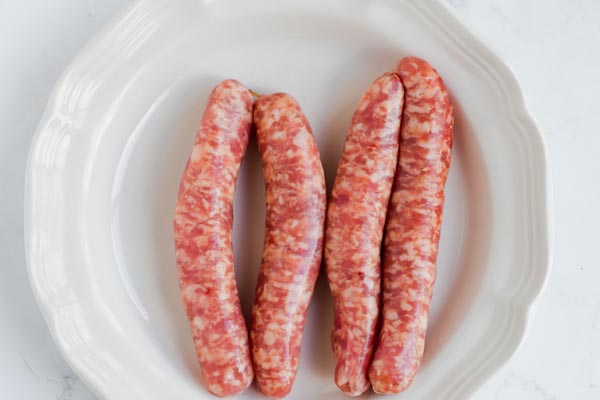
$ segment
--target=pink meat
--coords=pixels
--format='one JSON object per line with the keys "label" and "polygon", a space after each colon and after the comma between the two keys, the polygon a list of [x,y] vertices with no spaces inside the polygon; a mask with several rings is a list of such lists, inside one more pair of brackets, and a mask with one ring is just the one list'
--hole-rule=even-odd
{"label": "pink meat", "polygon": [[420,365],[424,349],[429,307],[436,274],[436,265],[444,199],[444,188],[450,164],[454,120],[449,95],[436,71],[423,60],[411,57],[400,60],[397,69],[405,88],[406,96],[400,136],[400,154],[387,219],[384,243],[383,270],[383,322],[379,340],[369,374],[373,390],[378,393],[397,393],[406,389],[411,383]]}
{"label": "pink meat", "polygon": [[267,207],[265,241],[252,314],[251,340],[254,364],[259,390],[268,397],[284,397],[291,389],[297,373],[301,342],[308,307],[319,270],[321,260],[326,198],[324,174],[318,150],[309,124],[296,101],[288,94],[278,93],[258,98],[255,105],[254,118],[259,149],[262,159],[266,188],[266,203]]}
{"label": "pink meat", "polygon": [[362,97],[353,116],[335,181],[328,205],[325,245],[325,260],[327,277],[334,300],[334,325],[332,335],[332,345],[336,360],[335,381],[340,389],[349,395],[358,396],[369,388],[368,370],[374,347],[379,310],[380,286],[380,252],[387,208],[397,162],[398,140],[404,93],[400,79],[396,74],[388,73],[376,79]]}
{"label": "pink meat", "polygon": [[236,180],[242,159],[248,143],[252,119],[252,98],[248,90],[237,81],[226,80],[215,87],[210,96],[193,149],[181,180],[174,221],[175,246],[182,298],[190,324],[205,386],[213,395],[228,396],[244,391],[253,380],[253,371],[250,353],[247,328],[241,311],[235,279],[232,247],[233,201]]}

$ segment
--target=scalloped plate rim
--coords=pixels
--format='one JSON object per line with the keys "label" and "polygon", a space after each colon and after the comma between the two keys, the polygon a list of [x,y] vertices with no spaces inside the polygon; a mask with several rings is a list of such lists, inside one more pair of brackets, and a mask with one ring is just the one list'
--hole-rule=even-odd
{"label": "scalloped plate rim", "polygon": [[[533,146],[537,146],[539,161],[544,168],[538,168],[535,172],[540,179],[535,182],[543,192],[536,195],[542,199],[535,204],[543,204],[545,208],[539,212],[544,215],[541,221],[543,234],[538,239],[538,247],[542,249],[537,255],[539,259],[535,267],[537,273],[535,281],[529,282],[529,290],[521,294],[528,294],[528,299],[514,306],[517,322],[504,352],[479,373],[480,379],[452,394],[452,398],[470,398],[505,365],[523,343],[534,316],[537,306],[550,277],[554,234],[551,174],[547,146],[541,129],[527,106],[523,91],[512,69],[487,46],[459,17],[457,12],[448,4],[440,0],[432,0],[419,5],[449,24],[455,24],[454,34],[462,36],[471,48],[475,48],[502,77],[512,101],[511,106],[515,112],[515,121],[529,128],[520,130],[531,133],[526,139],[533,141]],[[25,249],[28,273],[34,296],[49,327],[50,332],[62,356],[78,375],[96,395],[103,397],[108,394],[103,387],[98,387],[92,378],[95,368],[92,362],[76,361],[78,356],[68,349],[68,342],[60,333],[64,320],[58,318],[59,312],[68,312],[69,306],[55,307],[52,303],[53,296],[48,294],[48,287],[38,278],[44,267],[34,261],[35,255],[30,252],[31,235],[34,224],[32,220],[32,205],[36,199],[31,198],[30,188],[33,184],[31,166],[34,160],[33,151],[48,122],[58,112],[53,109],[54,100],[61,88],[65,87],[69,81],[69,74],[94,46],[116,31],[125,15],[135,7],[150,0],[142,0],[128,5],[105,25],[83,48],[74,58],[56,83],[31,144],[26,167],[24,216],[25,226]],[[87,345],[93,342],[88,340]]]}

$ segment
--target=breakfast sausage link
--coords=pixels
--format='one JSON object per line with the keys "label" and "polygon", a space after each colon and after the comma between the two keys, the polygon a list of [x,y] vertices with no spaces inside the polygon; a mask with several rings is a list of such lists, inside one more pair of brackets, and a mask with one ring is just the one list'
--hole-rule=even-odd
{"label": "breakfast sausage link", "polygon": [[247,328],[241,310],[234,273],[232,242],[233,210],[233,200],[236,181],[242,159],[248,144],[252,115],[252,98],[248,90],[237,81],[226,80],[215,87],[209,98],[195,143],[184,172],[180,185],[174,220],[175,249],[180,281],[181,295],[190,324],[205,386],[212,393],[218,396],[229,396],[245,390],[254,379],[250,354]]}
{"label": "breakfast sausage link", "polygon": [[328,205],[325,245],[325,260],[327,277],[334,301],[334,325],[332,335],[332,345],[336,361],[335,382],[340,389],[351,396],[360,395],[369,388],[368,369],[373,353],[379,310],[380,284],[380,252],[387,208],[397,162],[399,129],[404,95],[400,79],[396,74],[386,73],[374,81],[362,97],[353,116]]}
{"label": "breakfast sausage link", "polygon": [[384,245],[383,266],[383,321],[379,340],[369,374],[373,390],[378,393],[397,393],[406,389],[411,383],[420,365],[424,349],[428,314],[436,272],[436,263],[444,199],[444,188],[450,164],[454,120],[449,95],[436,71],[422,59],[410,57],[400,61],[396,69],[405,87],[406,96],[400,136],[400,155],[387,217]]}
{"label": "breakfast sausage link", "polygon": [[287,94],[278,93],[260,97],[255,103],[254,120],[266,187],[266,203],[267,207],[265,240],[252,314],[251,338],[253,359],[259,390],[268,397],[284,397],[291,389],[297,372],[301,342],[308,307],[320,267],[326,202],[324,173],[316,143],[310,125],[296,101]]}

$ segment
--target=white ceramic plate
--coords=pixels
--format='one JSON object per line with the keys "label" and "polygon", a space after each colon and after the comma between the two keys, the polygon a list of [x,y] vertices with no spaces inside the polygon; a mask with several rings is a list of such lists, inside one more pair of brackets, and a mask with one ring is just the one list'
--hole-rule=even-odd
{"label": "white ceramic plate", "polygon": [[[292,93],[303,107],[316,134],[330,187],[354,106],[370,82],[405,55],[417,55],[430,61],[444,78],[452,94],[456,112],[455,150],[448,185],[437,280],[424,363],[412,387],[397,399],[467,399],[507,361],[521,343],[549,271],[551,236],[548,163],[541,134],[527,110],[514,75],[459,22],[447,5],[434,1],[305,0],[292,2],[225,0],[145,0],[132,3],[93,39],[74,60],[56,86],[31,146],[26,179],[26,250],[32,287],[56,342],[67,361],[96,394],[105,399],[198,399],[211,397],[202,386],[189,328],[179,297],[172,234],[172,218],[178,185],[210,89],[223,78],[235,78],[258,92],[286,91]],[[240,175],[235,204],[235,245],[237,277],[245,313],[249,313],[261,251],[264,219],[264,189],[255,142],[251,143]],[[325,281],[321,276],[309,311],[299,372],[290,399],[344,399],[333,383],[333,358],[329,347],[332,307]],[[238,398],[260,398],[253,387]]]}

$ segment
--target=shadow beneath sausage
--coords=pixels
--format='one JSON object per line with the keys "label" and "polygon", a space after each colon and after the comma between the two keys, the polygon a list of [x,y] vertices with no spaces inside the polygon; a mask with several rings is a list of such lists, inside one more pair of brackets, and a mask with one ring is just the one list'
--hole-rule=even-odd
{"label": "shadow beneath sausage", "polygon": [[[197,77],[189,75],[181,77],[170,84],[152,106],[139,130],[140,135],[132,135],[128,140],[124,154],[128,156],[123,161],[122,185],[119,192],[113,193],[114,221],[112,228],[117,267],[124,286],[140,317],[148,327],[147,334],[162,354],[177,371],[188,379],[202,381],[190,328],[181,299],[175,257],[173,233],[173,218],[179,183],[192,147],[208,95],[214,86],[221,79],[214,77]],[[141,172],[150,168],[151,172]]]}
{"label": "shadow beneath sausage", "polygon": [[328,192],[332,189],[336,174],[338,164],[342,154],[345,142],[351,123],[352,117],[361,97],[375,79],[383,73],[393,70],[395,63],[400,56],[398,50],[391,48],[373,48],[365,49],[346,62],[353,67],[335,76],[328,82],[329,88],[327,92],[332,94],[330,99],[324,99],[328,106],[328,112],[316,119],[319,123],[313,126],[318,142],[324,169]]}
{"label": "shadow beneath sausage", "polygon": [[254,132],[253,132],[239,173],[234,201],[234,232],[233,236],[234,260],[237,286],[243,312],[247,323],[247,327],[250,328],[250,319],[254,295],[261,261],[264,238],[266,210],[264,180],[260,156]]}
{"label": "shadow beneath sausage", "polygon": [[333,305],[323,267],[321,271],[316,283],[312,301],[309,310],[307,317],[307,322],[303,337],[302,356],[302,364],[306,363],[308,368],[314,374],[326,377],[333,377],[333,373],[335,368],[335,362],[331,347],[331,330],[333,322]]}
{"label": "shadow beneath sausage", "polygon": [[[319,145],[325,176],[328,194],[332,188],[348,131],[354,111],[363,93],[377,77],[387,71],[393,69],[399,53],[390,46],[389,48],[371,48],[363,51],[346,62],[354,68],[348,68],[344,73],[333,76],[328,82],[328,90],[324,90],[332,96],[328,99],[321,99],[320,104],[329,104],[326,112],[307,106],[307,112]],[[329,394],[320,393],[318,398],[331,399],[338,399],[346,397],[333,383],[335,361],[331,346],[331,333],[333,325],[333,303],[327,280],[323,261],[319,277],[316,284],[305,331],[302,357],[311,374],[315,374],[333,388]],[[370,396],[369,392],[359,398],[366,398]]]}
{"label": "shadow beneath sausage", "polygon": [[[431,320],[428,330],[423,366],[426,367],[443,349],[453,336],[460,333],[458,326],[468,312],[478,292],[485,270],[486,261],[489,255],[491,227],[491,197],[488,178],[480,147],[467,115],[454,99],[453,103],[455,116],[454,147],[453,151],[456,155],[455,161],[459,164],[458,168],[462,173],[464,204],[464,225],[463,239],[460,245],[460,253],[453,274],[453,282],[450,286],[447,299],[440,309],[436,313],[439,317]],[[446,231],[450,234],[455,233]]]}

